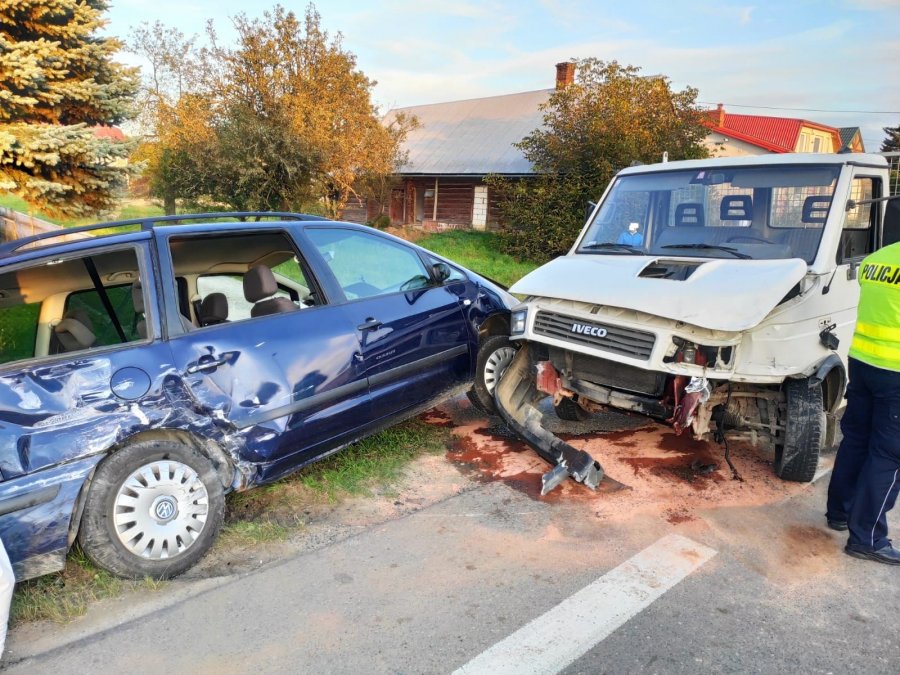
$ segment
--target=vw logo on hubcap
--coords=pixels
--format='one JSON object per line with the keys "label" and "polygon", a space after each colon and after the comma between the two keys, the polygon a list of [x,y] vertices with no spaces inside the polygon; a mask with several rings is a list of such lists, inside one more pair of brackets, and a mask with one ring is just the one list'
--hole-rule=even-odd
{"label": "vw logo on hubcap", "polygon": [[159,522],[163,523],[171,521],[177,514],[177,504],[173,497],[167,496],[163,496],[156,499],[151,509],[152,514]]}

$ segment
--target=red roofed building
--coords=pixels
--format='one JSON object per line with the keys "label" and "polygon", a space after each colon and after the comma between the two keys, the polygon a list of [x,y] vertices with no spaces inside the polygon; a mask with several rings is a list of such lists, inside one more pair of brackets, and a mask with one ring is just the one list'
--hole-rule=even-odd
{"label": "red roofed building", "polygon": [[712,155],[721,157],[758,155],[770,153],[812,152],[835,153],[842,147],[840,129],[803,119],[726,113],[723,105],[719,104],[716,110],[709,111],[705,125],[711,130],[705,142]]}
{"label": "red roofed building", "polygon": [[120,128],[100,125],[96,125],[92,129],[95,137],[103,139],[108,139],[114,141],[125,141],[126,137]]}

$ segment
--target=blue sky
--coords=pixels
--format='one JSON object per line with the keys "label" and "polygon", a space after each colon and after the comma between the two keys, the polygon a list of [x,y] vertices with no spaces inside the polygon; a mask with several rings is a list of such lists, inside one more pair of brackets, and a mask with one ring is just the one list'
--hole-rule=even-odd
{"label": "blue sky", "polygon": [[[553,87],[555,62],[591,56],[641,66],[645,74],[666,74],[677,88],[689,85],[698,88],[700,102],[725,103],[727,111],[800,117],[837,126],[860,126],[868,150],[877,150],[883,137],[881,127],[900,125],[900,0],[757,0],[751,3],[704,0],[518,0],[320,0],[316,5],[327,31],[343,33],[345,47],[357,55],[360,68],[377,83],[374,96],[381,109]],[[275,3],[232,0],[112,0],[107,32],[124,38],[141,21],[161,21],[188,34],[202,34],[207,19],[213,19],[222,42],[232,37],[230,18],[241,11],[255,17]],[[282,0],[282,5],[302,15],[307,1]],[[831,111],[884,111],[884,114],[844,113]],[[773,110],[737,106],[772,106]]]}

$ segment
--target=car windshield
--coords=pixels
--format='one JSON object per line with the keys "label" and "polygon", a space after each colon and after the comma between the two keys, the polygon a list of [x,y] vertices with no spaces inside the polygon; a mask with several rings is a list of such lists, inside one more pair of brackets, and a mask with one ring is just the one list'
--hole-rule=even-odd
{"label": "car windshield", "polygon": [[837,166],[797,165],[746,168],[732,167],[659,172],[618,177],[582,239],[576,252],[593,255],[645,254],[736,259],[777,259],[800,258],[811,264],[816,255],[839,172]]}

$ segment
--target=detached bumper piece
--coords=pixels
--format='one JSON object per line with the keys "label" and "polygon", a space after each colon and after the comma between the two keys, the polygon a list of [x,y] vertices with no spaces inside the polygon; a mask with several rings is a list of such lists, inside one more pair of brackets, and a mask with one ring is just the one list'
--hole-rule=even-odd
{"label": "detached bumper piece", "polygon": [[605,474],[602,468],[588,453],[573,447],[544,428],[541,424],[542,415],[535,405],[548,395],[539,391],[536,382],[539,377],[546,378],[550,375],[542,369],[538,369],[532,358],[530,345],[526,342],[518,351],[515,357],[503,375],[495,391],[495,401],[503,420],[544,459],[555,466],[552,470],[543,475],[541,495],[545,495],[561,483],[566,477],[570,477],[592,489],[596,489]]}

